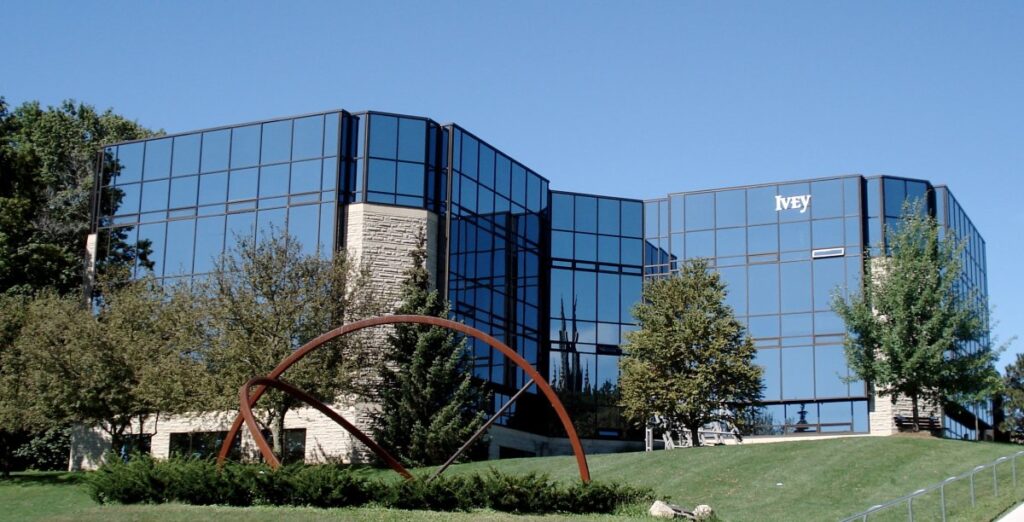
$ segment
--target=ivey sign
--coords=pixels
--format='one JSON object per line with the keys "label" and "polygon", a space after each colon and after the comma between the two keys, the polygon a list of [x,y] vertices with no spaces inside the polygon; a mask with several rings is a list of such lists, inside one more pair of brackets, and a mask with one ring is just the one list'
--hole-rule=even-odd
{"label": "ivey sign", "polygon": [[801,214],[806,212],[809,207],[811,195],[806,195],[788,196],[790,197],[775,195],[775,201],[776,205],[775,210],[778,212],[784,210],[799,210]]}

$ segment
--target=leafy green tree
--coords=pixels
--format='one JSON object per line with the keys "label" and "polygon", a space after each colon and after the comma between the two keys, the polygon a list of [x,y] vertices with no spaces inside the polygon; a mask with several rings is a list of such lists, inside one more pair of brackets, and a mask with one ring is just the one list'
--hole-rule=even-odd
{"label": "leafy green tree", "polygon": [[847,300],[836,294],[833,300],[833,308],[844,321],[849,332],[845,345],[846,357],[851,368],[859,378],[873,384],[878,393],[889,395],[894,403],[900,395],[909,398],[912,404],[912,416],[916,431],[921,401],[940,404],[944,401],[970,401],[988,389],[996,376],[994,362],[998,352],[987,347],[987,327],[983,314],[985,303],[979,303],[978,295],[957,293],[961,274],[961,257],[965,244],[957,239],[950,229],[941,234],[940,227],[933,217],[925,215],[921,203],[905,205],[899,227],[887,229],[887,255],[869,259],[862,289]]}
{"label": "leafy green tree", "polygon": [[[375,420],[376,439],[408,465],[417,466],[442,464],[484,423],[487,396],[482,384],[472,380],[472,362],[465,343],[450,330],[422,325],[396,325],[388,339],[389,348],[385,353],[381,385],[379,391],[380,408]],[[418,247],[410,253],[413,262],[406,271],[402,286],[401,302],[395,313],[420,315],[447,318],[449,309],[447,304],[433,287],[426,265],[425,237],[420,234]]]}
{"label": "leafy green tree", "polygon": [[[369,273],[347,260],[343,252],[335,252],[332,260],[304,254],[300,243],[282,230],[272,229],[253,237],[237,238],[238,244],[221,257],[214,271],[198,290],[204,301],[204,329],[208,337],[202,356],[215,379],[215,389],[208,405],[230,411],[237,408],[239,386],[254,377],[266,375],[296,349],[319,335],[348,322],[372,316],[379,310],[378,299],[373,290]],[[334,340],[332,345],[313,352],[288,370],[281,378],[321,400],[333,401],[341,395],[359,392],[366,383],[366,369],[371,366],[372,345],[365,336],[353,335]],[[261,398],[254,409],[258,422],[271,433],[273,450],[279,457],[283,455],[284,417],[299,402],[272,389]]]}
{"label": "leafy green tree", "polygon": [[[34,290],[48,288],[64,294],[82,289],[86,237],[89,232],[93,190],[99,150],[105,144],[151,136],[151,131],[108,110],[99,113],[91,106],[68,100],[56,107],[42,108],[38,102],[27,102],[11,111],[0,97],[0,292],[30,293]],[[112,237],[105,231],[99,242],[109,246],[110,259],[100,259],[98,265],[104,266],[113,262],[133,263],[138,254],[138,245],[126,243],[127,229],[116,229]],[[116,188],[105,188],[99,205],[108,213],[119,204],[122,195]],[[106,158],[103,172],[106,179],[117,173],[113,158]]]}
{"label": "leafy green tree", "polygon": [[23,369],[21,354],[16,342],[21,333],[25,318],[25,307],[29,298],[19,295],[0,295],[0,468],[4,476],[8,476],[14,464],[14,452],[25,440],[26,432],[32,427],[33,423],[28,414]]}
{"label": "leafy green tree", "polygon": [[643,300],[634,306],[633,314],[639,326],[638,330],[628,333],[620,366],[619,388],[624,415],[638,425],[644,425],[653,415],[660,415],[672,424],[686,428],[690,433],[693,445],[699,445],[699,429],[707,423],[718,421],[734,421],[746,409],[761,399],[762,391],[762,368],[754,364],[756,348],[729,306],[725,304],[726,286],[703,258],[685,261],[678,275],[646,282],[643,291]]}
{"label": "leafy green tree", "polygon": [[1017,354],[1015,361],[1006,366],[1003,378],[1003,403],[1005,418],[1000,428],[1016,443],[1024,443],[1024,354]]}

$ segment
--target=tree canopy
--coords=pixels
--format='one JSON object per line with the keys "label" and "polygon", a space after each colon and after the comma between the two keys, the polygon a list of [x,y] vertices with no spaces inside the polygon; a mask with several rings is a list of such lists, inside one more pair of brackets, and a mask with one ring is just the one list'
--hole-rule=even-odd
{"label": "tree canopy", "polygon": [[695,259],[684,262],[679,273],[670,277],[645,282],[642,301],[633,307],[639,329],[628,334],[620,367],[619,387],[625,416],[641,426],[657,414],[673,425],[685,427],[690,433],[694,445],[699,445],[698,430],[707,423],[718,421],[733,421],[746,408],[760,400],[762,393],[761,368],[753,363],[756,349],[730,307],[725,304],[726,288],[717,272],[710,270],[707,260]]}

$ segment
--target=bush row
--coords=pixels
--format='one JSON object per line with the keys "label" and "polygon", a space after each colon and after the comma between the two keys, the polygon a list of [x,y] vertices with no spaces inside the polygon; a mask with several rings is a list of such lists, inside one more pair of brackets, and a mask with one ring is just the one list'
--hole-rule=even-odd
{"label": "bush row", "polygon": [[261,505],[339,507],[373,504],[392,508],[456,511],[484,508],[517,513],[612,513],[621,506],[649,499],[650,490],[610,483],[585,483],[560,484],[538,474],[514,475],[504,474],[492,469],[487,473],[465,476],[443,476],[429,482],[422,480],[383,480],[346,466],[334,465],[292,465],[273,470],[263,464],[227,463],[220,472],[212,460],[180,459],[156,460],[142,455],[125,462],[113,459],[87,478],[92,499],[100,503],[119,503],[123,504],[177,502],[199,505],[213,504],[239,506]]}

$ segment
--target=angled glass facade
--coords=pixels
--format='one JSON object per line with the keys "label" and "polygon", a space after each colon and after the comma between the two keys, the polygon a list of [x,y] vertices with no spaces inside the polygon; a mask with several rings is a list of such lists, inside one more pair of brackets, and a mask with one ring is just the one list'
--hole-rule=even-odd
{"label": "angled glass facade", "polygon": [[[505,342],[546,375],[569,407],[584,437],[636,438],[616,408],[619,359],[626,331],[635,328],[630,308],[640,300],[643,281],[673,274],[687,258],[708,258],[728,286],[728,303],[746,326],[758,349],[757,363],[764,368],[764,406],[757,414],[755,433],[866,432],[872,400],[864,383],[852,379],[843,353],[844,325],[831,310],[831,299],[860,289],[865,255],[882,255],[885,228],[896,227],[905,201],[918,201],[952,233],[966,241],[960,294],[984,311],[987,290],[984,241],[948,188],[912,178],[847,176],[675,193],[646,201],[549,190],[548,180],[462,127],[416,116],[340,110],[206,130],[113,145],[102,150],[94,209],[99,258],[128,260],[136,277],[148,271],[163,281],[179,281],[208,274],[216,258],[238,238],[276,227],[299,239],[307,252],[327,256],[346,246],[346,208],[353,205],[418,209],[436,216],[437,283],[450,302],[452,316]],[[475,376],[491,385],[495,410],[526,382],[522,372],[482,344],[471,343]],[[499,421],[521,429],[559,434],[561,430],[533,408],[548,408],[529,393]],[[994,423],[988,407],[952,407],[945,410],[949,435],[974,437],[973,418],[988,428]],[[971,348],[988,349],[987,340]]]}

